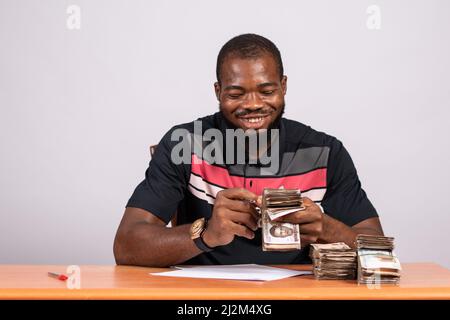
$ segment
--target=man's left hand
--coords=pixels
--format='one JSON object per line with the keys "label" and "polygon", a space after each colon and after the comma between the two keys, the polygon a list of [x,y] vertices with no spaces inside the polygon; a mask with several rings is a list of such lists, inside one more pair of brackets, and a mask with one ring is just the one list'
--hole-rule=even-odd
{"label": "man's left hand", "polygon": [[287,222],[295,224],[299,224],[301,237],[301,242],[302,246],[306,246],[308,244],[317,242],[323,231],[323,223],[324,215],[321,210],[319,206],[310,199],[306,197],[302,197],[303,203],[305,210],[297,211],[274,220],[280,222]]}

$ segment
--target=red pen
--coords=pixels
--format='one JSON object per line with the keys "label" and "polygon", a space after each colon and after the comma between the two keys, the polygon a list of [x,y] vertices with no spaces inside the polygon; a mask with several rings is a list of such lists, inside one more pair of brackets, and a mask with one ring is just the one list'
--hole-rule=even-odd
{"label": "red pen", "polygon": [[68,278],[67,276],[63,274],[59,274],[50,272],[48,272],[48,276],[62,281],[66,281]]}

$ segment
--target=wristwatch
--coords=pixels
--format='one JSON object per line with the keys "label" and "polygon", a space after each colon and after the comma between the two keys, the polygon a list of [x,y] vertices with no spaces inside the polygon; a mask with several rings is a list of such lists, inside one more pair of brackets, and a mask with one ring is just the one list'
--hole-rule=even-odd
{"label": "wristwatch", "polygon": [[192,223],[190,230],[190,236],[191,238],[199,249],[205,252],[209,252],[213,250],[213,248],[209,247],[204,241],[202,237],[207,227],[207,221],[205,218],[201,218],[196,220]]}

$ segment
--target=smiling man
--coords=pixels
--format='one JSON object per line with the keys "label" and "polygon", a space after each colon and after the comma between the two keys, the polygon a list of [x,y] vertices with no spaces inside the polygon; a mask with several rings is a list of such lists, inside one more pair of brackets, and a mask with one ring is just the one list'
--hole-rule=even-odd
{"label": "smiling man", "polygon": [[[287,82],[279,50],[270,40],[256,34],[244,34],[229,40],[220,50],[217,61],[215,90],[221,112],[170,129],[158,144],[143,181],[139,184],[128,202],[115,239],[114,254],[118,264],[150,266],[168,266],[178,264],[231,264],[244,263],[277,264],[308,263],[308,244],[314,243],[344,242],[353,247],[356,235],[360,233],[382,235],[383,233],[377,213],[362,188],[355,168],[350,156],[340,141],[299,122],[283,118]],[[258,148],[258,154],[269,153],[279,161],[276,171],[271,170],[261,161],[250,162],[248,140],[245,146],[245,163],[225,161],[218,163],[194,147],[188,149],[187,162],[174,161],[174,149],[177,145],[176,132],[183,130],[191,141],[196,141],[198,123],[202,125],[201,134],[205,135],[209,129],[225,135],[231,131],[277,133],[270,135],[266,148]],[[258,214],[254,206],[260,205],[260,196],[264,188],[301,189],[306,210],[294,212],[279,220],[299,224],[303,249],[284,252],[263,251],[261,245],[261,229],[257,227]],[[220,149],[216,154],[226,155],[237,150],[228,140],[219,142]],[[201,150],[213,140],[201,138]],[[175,218],[177,223],[170,228],[165,226]]]}

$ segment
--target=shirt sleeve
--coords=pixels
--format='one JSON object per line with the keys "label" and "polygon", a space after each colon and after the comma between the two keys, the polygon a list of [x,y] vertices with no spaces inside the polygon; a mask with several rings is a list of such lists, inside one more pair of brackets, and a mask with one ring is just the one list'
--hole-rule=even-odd
{"label": "shirt sleeve", "polygon": [[378,217],[377,211],[371,203],[362,187],[353,162],[349,154],[343,145],[339,140],[335,139],[331,147],[327,170],[327,191],[321,204],[327,214],[349,226],[352,226],[364,220],[374,217]]}
{"label": "shirt sleeve", "polygon": [[171,154],[172,148],[171,133],[171,129],[161,140],[157,146],[145,174],[145,179],[137,186],[127,204],[126,207],[135,207],[143,209],[150,212],[168,224],[176,212],[178,205],[184,199],[187,183],[185,164],[174,164],[171,160]]}

